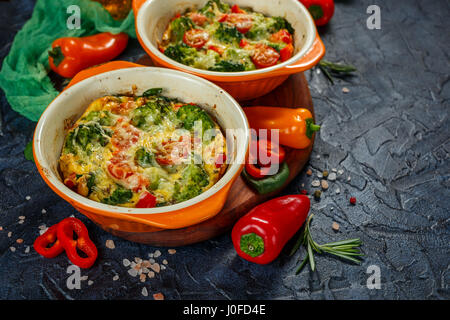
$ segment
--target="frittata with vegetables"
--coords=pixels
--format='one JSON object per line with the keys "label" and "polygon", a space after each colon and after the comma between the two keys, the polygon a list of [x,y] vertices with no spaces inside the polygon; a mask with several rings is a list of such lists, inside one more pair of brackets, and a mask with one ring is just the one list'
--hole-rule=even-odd
{"label": "frittata with vegetables", "polygon": [[236,5],[231,6],[219,0],[209,0],[206,5],[198,10],[189,10],[182,15],[178,14],[171,20],[159,44],[159,50],[168,57],[183,64],[196,68],[214,71],[231,72],[248,71],[273,66],[291,58],[294,52],[293,39],[294,30],[288,21],[282,17],[268,17],[249,8],[241,8]]}
{"label": "frittata with vegetables", "polygon": [[82,116],[69,131],[65,139],[59,163],[65,185],[89,199],[107,204],[127,207],[148,208],[173,204],[188,200],[202,193],[214,185],[226,171],[226,140],[219,126],[206,111],[199,106],[163,96],[161,87],[147,90],[142,96],[106,96],[93,101]]}

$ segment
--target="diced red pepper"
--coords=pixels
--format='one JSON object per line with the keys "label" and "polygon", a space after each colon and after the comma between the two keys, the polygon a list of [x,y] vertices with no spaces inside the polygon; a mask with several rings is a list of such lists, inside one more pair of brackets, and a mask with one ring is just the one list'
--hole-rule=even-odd
{"label": "diced red pepper", "polygon": [[220,55],[222,55],[224,52],[225,51],[221,48],[217,46],[211,45],[207,47],[209,48],[207,49],[212,50],[216,52]]}
{"label": "diced red pepper", "polygon": [[136,203],[136,208],[152,208],[156,206],[157,198],[149,192],[148,191],[144,191],[141,195],[137,204]]}
{"label": "diced red pepper", "polygon": [[240,9],[240,7],[236,4],[234,5],[233,5],[231,9],[232,13],[247,13],[244,10]]}
{"label": "diced red pepper", "polygon": [[228,16],[228,14],[223,14],[219,19],[218,21],[221,22],[225,22],[227,20]]}
{"label": "diced red pepper", "polygon": [[215,164],[216,168],[220,168],[224,163],[225,165],[226,159],[226,154],[221,153],[221,154],[218,155],[216,159]]}
{"label": "diced red pepper", "polygon": [[239,45],[242,49],[243,48],[247,46],[248,45],[248,41],[245,39],[241,39]]}
{"label": "diced red pepper", "polygon": [[291,58],[293,54],[294,50],[294,48],[292,44],[289,44],[284,47],[284,48],[280,50],[280,58],[282,62],[283,62]]}

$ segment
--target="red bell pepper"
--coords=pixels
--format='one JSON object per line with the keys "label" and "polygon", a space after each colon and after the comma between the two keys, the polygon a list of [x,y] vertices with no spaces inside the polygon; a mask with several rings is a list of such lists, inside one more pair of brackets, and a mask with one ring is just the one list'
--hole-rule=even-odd
{"label": "red bell pepper", "polygon": [[310,201],[308,197],[304,195],[288,195],[270,200],[257,206],[239,220],[234,226],[232,230],[232,238],[233,244],[239,256],[249,261],[259,264],[267,264],[273,261],[278,256],[282,249],[288,241],[300,228],[304,223],[307,217],[310,207]]}
{"label": "red bell pepper", "polygon": [[334,4],[334,0],[299,0],[310,12],[317,26],[322,26],[327,24],[331,19],[334,13],[335,6]]}
{"label": "red bell pepper", "polygon": [[[88,268],[92,266],[97,258],[98,252],[96,247],[89,237],[87,228],[79,219],[71,217],[65,219],[58,223],[57,228],[57,236],[63,247],[70,261],[81,268]],[[78,254],[77,249],[85,253],[87,257],[82,257]],[[76,241],[73,236],[74,232],[77,235]]]}
{"label": "red bell pepper", "polygon": [[71,78],[82,70],[92,66],[112,60],[116,57],[126,48],[128,41],[128,35],[124,33],[114,34],[105,32],[94,35],[83,37],[67,37],[56,39],[52,44],[52,48],[49,52],[49,63],[52,70],[65,78]]}
{"label": "red bell pepper", "polygon": [[61,243],[57,237],[57,225],[53,225],[43,234],[38,237],[34,242],[33,246],[35,251],[46,258],[53,258],[57,256],[62,253],[64,249]]}

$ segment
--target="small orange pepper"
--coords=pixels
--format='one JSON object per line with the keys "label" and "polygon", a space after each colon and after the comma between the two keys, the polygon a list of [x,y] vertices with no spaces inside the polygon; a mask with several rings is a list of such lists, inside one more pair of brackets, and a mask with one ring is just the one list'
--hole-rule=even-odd
{"label": "small orange pepper", "polygon": [[257,130],[262,129],[279,129],[279,143],[282,145],[297,149],[302,149],[306,148],[311,144],[311,140],[314,132],[319,130],[320,126],[315,124],[311,113],[308,109],[300,108],[283,108],[273,107],[258,106],[254,107],[247,107],[243,108],[249,122],[250,128]]}

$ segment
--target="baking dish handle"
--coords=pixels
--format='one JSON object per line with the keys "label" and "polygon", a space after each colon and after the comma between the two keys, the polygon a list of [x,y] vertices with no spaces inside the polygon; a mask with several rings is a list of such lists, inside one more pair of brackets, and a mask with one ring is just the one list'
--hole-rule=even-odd
{"label": "baking dish handle", "polygon": [[285,74],[292,74],[302,72],[306,70],[310,69],[318,63],[319,63],[325,54],[325,47],[318,33],[316,33],[316,36],[311,48],[302,58],[293,64],[280,69],[281,72]]}
{"label": "baking dish handle", "polygon": [[113,62],[108,62],[104,64],[86,69],[81,71],[75,75],[69,83],[64,89],[65,90],[71,86],[83,80],[99,74],[115,70],[127,68],[138,67],[143,67],[141,65],[126,61],[111,61]]}

